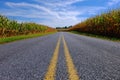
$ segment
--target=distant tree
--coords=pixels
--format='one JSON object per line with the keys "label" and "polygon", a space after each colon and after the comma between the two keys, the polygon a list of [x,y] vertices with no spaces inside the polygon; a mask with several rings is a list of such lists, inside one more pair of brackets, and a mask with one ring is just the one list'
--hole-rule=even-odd
{"label": "distant tree", "polygon": [[67,29],[67,26],[63,27],[66,29]]}

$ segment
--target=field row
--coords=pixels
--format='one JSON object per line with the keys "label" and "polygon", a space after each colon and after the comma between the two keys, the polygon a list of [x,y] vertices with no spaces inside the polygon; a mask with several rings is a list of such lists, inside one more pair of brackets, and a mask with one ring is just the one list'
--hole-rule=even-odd
{"label": "field row", "polygon": [[31,22],[27,23],[29,22],[21,23],[16,22],[18,21],[8,19],[7,17],[0,15],[0,37],[6,37],[19,35],[23,35],[36,33],[51,32],[55,31],[55,29],[49,27],[44,25],[33,23]]}
{"label": "field row", "polygon": [[120,9],[115,9],[117,10],[113,10],[106,13],[104,13],[100,15],[94,16],[96,17],[89,18],[86,20],[76,25],[69,29],[71,31],[75,31],[89,33],[101,35],[105,36],[114,37],[120,38]]}

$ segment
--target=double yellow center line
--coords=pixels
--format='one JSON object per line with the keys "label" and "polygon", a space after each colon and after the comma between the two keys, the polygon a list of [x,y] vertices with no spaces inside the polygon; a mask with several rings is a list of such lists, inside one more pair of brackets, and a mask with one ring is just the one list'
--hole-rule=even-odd
{"label": "double yellow center line", "polygon": [[[68,71],[67,69],[69,76],[69,80],[80,80],[79,76],[78,75],[74,65],[72,59],[70,55],[70,53],[65,40],[64,37],[65,36],[62,36],[62,40],[64,45],[64,50],[66,61],[67,67]],[[44,80],[55,80],[56,68],[58,60],[59,50],[60,42],[61,38],[59,37],[55,50],[53,54],[53,56],[50,62],[50,65],[49,65],[47,73],[46,72],[45,76]]]}
{"label": "double yellow center line", "polygon": [[48,68],[48,70],[45,76],[44,80],[55,80],[54,77],[55,79],[56,69],[58,58],[59,52],[60,40],[61,40],[60,37],[59,37],[55,50],[53,54],[53,56],[50,62],[50,64]]}

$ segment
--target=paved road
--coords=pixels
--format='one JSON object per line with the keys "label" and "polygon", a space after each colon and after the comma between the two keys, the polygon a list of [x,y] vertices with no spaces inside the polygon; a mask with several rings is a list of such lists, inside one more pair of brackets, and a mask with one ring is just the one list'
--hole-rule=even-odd
{"label": "paved road", "polygon": [[119,42],[115,42],[104,40],[87,37],[69,33],[65,32],[60,32],[55,34],[31,39],[23,40],[5,44],[1,44],[0,47],[0,80],[120,80],[120,44]]}

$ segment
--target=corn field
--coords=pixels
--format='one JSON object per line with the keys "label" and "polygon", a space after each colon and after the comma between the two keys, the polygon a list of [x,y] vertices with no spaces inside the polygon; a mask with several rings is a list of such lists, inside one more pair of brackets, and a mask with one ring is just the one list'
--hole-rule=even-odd
{"label": "corn field", "polygon": [[76,25],[69,29],[71,31],[75,31],[89,33],[101,35],[106,36],[112,37],[116,37],[120,38],[120,9],[115,9],[117,10],[113,10],[106,13],[104,13],[100,15],[98,15],[92,18],[88,18],[88,19]]}
{"label": "corn field", "polygon": [[24,35],[29,34],[38,33],[42,32],[46,32],[49,31],[47,32],[54,31],[56,30],[47,26],[34,23],[18,23],[17,21],[8,19],[7,17],[0,15],[0,37],[6,37],[18,35],[21,35],[26,34]]}

